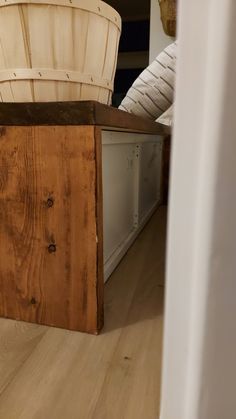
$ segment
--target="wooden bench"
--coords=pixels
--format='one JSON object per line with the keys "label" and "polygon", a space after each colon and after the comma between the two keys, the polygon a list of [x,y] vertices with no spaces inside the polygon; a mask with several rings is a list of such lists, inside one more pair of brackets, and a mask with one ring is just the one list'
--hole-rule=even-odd
{"label": "wooden bench", "polygon": [[127,132],[140,136],[152,136],[153,141],[160,136],[169,135],[169,128],[160,125],[95,102],[0,104],[0,273],[0,316],[20,320],[98,334],[103,325],[104,264],[103,255],[103,203],[102,180],[102,141],[105,134],[117,132],[127,137]]}

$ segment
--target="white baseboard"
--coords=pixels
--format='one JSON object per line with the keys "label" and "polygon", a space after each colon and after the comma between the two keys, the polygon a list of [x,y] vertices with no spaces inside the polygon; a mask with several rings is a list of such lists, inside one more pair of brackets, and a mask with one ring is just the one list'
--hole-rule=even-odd
{"label": "white baseboard", "polygon": [[149,220],[153,214],[160,205],[160,200],[158,200],[150,209],[137,228],[136,226],[134,229],[127,237],[116,249],[106,262],[105,261],[104,268],[104,281],[106,282],[109,278],[112,273],[120,262],[138,236]]}

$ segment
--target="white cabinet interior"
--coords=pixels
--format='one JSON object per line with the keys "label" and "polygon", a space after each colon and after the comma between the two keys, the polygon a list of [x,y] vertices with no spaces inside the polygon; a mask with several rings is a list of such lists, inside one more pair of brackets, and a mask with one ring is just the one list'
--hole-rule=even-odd
{"label": "white cabinet interior", "polygon": [[163,138],[156,135],[137,134],[124,132],[104,131],[102,132],[103,186],[104,236],[104,272],[105,280],[107,280],[120,261],[155,210],[160,202],[161,196],[160,186],[161,184],[161,162]]}

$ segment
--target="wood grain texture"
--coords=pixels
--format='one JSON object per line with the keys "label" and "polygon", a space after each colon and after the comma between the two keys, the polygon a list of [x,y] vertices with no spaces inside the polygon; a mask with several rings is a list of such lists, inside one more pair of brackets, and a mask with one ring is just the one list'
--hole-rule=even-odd
{"label": "wood grain texture", "polygon": [[98,276],[97,285],[97,299],[98,327],[99,331],[103,326],[104,322],[104,264],[103,243],[104,239],[103,228],[103,190],[102,167],[102,133],[100,127],[95,127],[94,134],[95,142],[96,180],[96,212],[97,234],[97,278]]}
{"label": "wood grain texture", "polygon": [[160,387],[162,352],[163,304],[163,290],[165,263],[165,242],[166,208],[160,208],[158,210],[114,273],[105,288],[105,305],[106,323],[103,333],[98,336],[93,336],[64,330],[33,325],[28,325],[26,330],[18,326],[24,323],[0,319],[0,360],[4,360],[0,365],[0,418],[11,419],[157,419],[159,415]]}
{"label": "wood grain texture", "polygon": [[83,101],[79,102],[64,102],[42,103],[0,103],[0,125],[18,125],[22,126],[35,125],[95,125],[109,128],[115,128],[120,130],[161,135],[166,135],[170,134],[171,128],[152,121],[149,119],[142,118],[117,109],[112,107],[108,106],[92,101]]}
{"label": "wood grain texture", "polygon": [[102,301],[98,304],[98,281],[104,280],[98,274],[99,264],[104,262],[99,257],[98,247],[103,243],[98,237],[96,200],[97,186],[97,171],[94,127],[6,127],[1,129],[0,144],[0,236],[1,243],[0,258],[0,315],[6,317],[82,331],[97,333],[102,324],[101,319],[98,324],[98,306],[102,311]]}
{"label": "wood grain texture", "polygon": [[7,321],[4,319],[0,319],[0,376],[1,374],[0,383],[0,394],[2,394],[9,384],[14,379],[18,372],[31,355],[43,337],[48,328],[23,322]]}

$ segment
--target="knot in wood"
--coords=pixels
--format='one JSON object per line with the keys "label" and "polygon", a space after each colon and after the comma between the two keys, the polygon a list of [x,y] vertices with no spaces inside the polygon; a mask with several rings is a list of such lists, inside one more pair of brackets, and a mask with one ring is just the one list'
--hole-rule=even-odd
{"label": "knot in wood", "polygon": [[50,244],[48,247],[48,252],[51,253],[55,253],[56,251],[56,245],[54,244]]}

